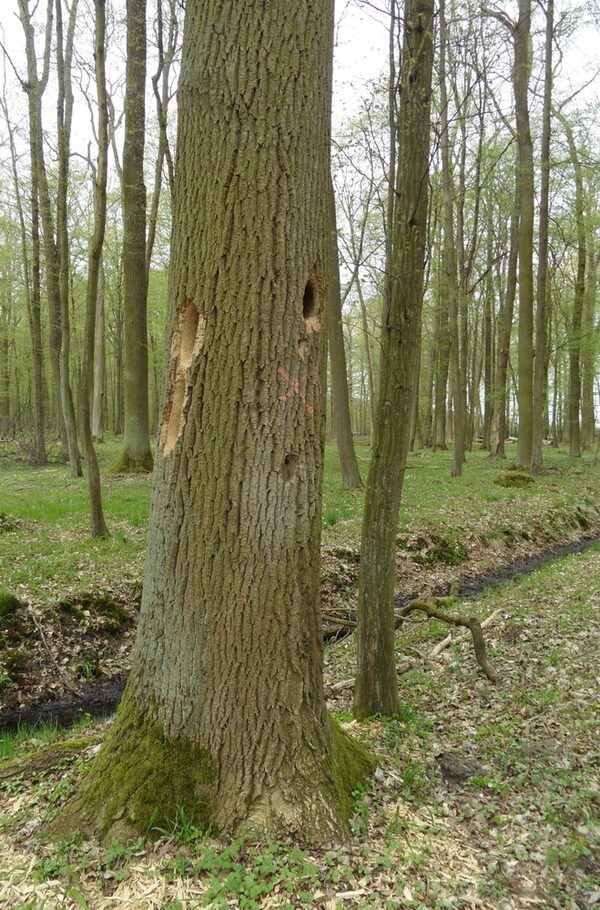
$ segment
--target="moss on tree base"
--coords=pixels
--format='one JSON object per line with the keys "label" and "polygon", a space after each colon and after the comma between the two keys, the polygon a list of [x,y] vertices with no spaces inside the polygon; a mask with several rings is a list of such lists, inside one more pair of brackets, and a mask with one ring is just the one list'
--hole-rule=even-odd
{"label": "moss on tree base", "polygon": [[130,455],[125,451],[115,466],[111,469],[110,473],[114,475],[123,474],[142,474],[151,473],[153,469],[153,459],[152,454],[149,450],[144,457],[138,459]]}
{"label": "moss on tree base", "polygon": [[213,763],[207,751],[188,741],[166,739],[158,726],[145,718],[126,690],[114,723],[99,754],[83,781],[79,794],[67,804],[50,826],[50,835],[62,837],[75,830],[97,835],[101,841],[116,839],[123,842],[148,834],[152,828],[171,828],[179,812],[200,829],[205,830],[209,826],[212,791],[215,776]]}
{"label": "moss on tree base", "polygon": [[532,486],[536,483],[534,479],[529,473],[516,470],[509,470],[499,474],[494,481],[495,484],[507,488],[523,488]]}
{"label": "moss on tree base", "polygon": [[[80,791],[60,812],[48,828],[49,836],[63,838],[75,830],[98,837],[103,843],[116,839],[125,843],[153,830],[170,830],[180,814],[201,830],[218,829],[219,807],[215,805],[216,768],[210,753],[190,740],[167,740],[158,726],[143,716],[127,690],[116,719],[97,758],[82,782]],[[352,791],[374,771],[377,761],[363,746],[344,732],[335,721],[331,720],[332,752],[324,780],[314,782],[314,788],[295,793],[293,785],[287,792],[269,794],[247,809],[247,818],[226,833],[249,833],[284,839],[291,836],[295,839],[324,844],[343,839],[348,832],[348,823],[353,811]]]}
{"label": "moss on tree base", "polygon": [[334,747],[333,751],[332,774],[335,795],[338,801],[343,820],[347,825],[353,813],[354,809],[352,795],[358,785],[371,776],[377,765],[377,759],[359,742],[346,733],[335,720],[331,719],[331,724]]}

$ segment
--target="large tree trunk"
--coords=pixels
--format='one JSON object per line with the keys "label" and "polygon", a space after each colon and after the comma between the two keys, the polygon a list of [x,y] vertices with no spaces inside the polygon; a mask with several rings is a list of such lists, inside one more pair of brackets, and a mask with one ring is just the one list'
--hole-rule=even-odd
{"label": "large tree trunk", "polygon": [[148,389],[147,270],[146,227],[146,192],[144,178],[145,94],[146,68],[146,0],[127,0],[127,59],[125,113],[125,135],[123,155],[123,239],[125,363],[124,378],[124,451],[112,473],[145,472],[152,470],[153,460],[150,447]]}
{"label": "large tree trunk", "polygon": [[348,384],[342,322],[342,315],[338,247],[337,226],[333,185],[330,180],[329,208],[330,214],[330,224],[329,291],[327,305],[327,318],[330,362],[331,366],[331,388],[333,403],[333,420],[342,476],[343,486],[347,489],[360,489],[362,484],[357,462],[352,433],[348,393]]}
{"label": "large tree trunk", "polygon": [[187,4],[179,92],[179,117],[170,292],[172,321],[166,404],[158,450],[140,622],[129,684],[114,725],[75,805],[63,815],[62,825],[89,823],[106,836],[165,824],[181,810],[192,820],[228,832],[251,830],[323,843],[340,839],[351,809],[350,792],[372,763],[365,752],[330,722],[324,703],[322,676],[322,630],[319,604],[321,503],[324,434],[326,291],[333,0],[270,0],[265,4],[224,4],[219,0]]}
{"label": "large tree trunk", "polygon": [[363,519],[358,604],[358,660],[354,705],[355,714],[360,717],[376,714],[394,715],[399,709],[394,642],[394,590],[397,522],[409,443],[410,421],[417,366],[418,335],[422,302],[427,231],[431,85],[433,48],[433,0],[408,0],[405,10],[400,107],[398,122],[400,148],[394,208],[393,248],[390,297],[382,327],[381,377],[372,458],[367,486]]}

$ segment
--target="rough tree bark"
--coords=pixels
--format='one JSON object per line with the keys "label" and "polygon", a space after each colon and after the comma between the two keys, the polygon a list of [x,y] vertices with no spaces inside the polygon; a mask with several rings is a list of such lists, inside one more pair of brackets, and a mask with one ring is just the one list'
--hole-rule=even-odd
{"label": "rough tree bark", "polygon": [[127,53],[125,115],[125,133],[123,153],[123,259],[124,285],[124,451],[112,473],[134,473],[152,471],[153,460],[150,447],[148,391],[147,270],[146,229],[146,191],[144,179],[146,49],[146,0],[127,0]]}
{"label": "rough tree bark", "polygon": [[330,246],[327,312],[328,339],[331,370],[331,390],[333,402],[333,421],[341,468],[343,486],[347,489],[361,489],[362,484],[353,441],[348,393],[348,384],[342,322],[342,310],[339,267],[338,242],[334,189],[330,180],[329,204],[330,220]]}
{"label": "rough tree bark", "polygon": [[399,707],[394,645],[394,590],[397,522],[410,435],[410,419],[415,382],[418,334],[422,304],[427,229],[431,86],[433,49],[433,0],[408,0],[405,10],[398,137],[402,153],[399,157],[394,208],[393,245],[390,297],[382,327],[381,379],[371,465],[366,490],[362,533],[358,604],[358,651],[357,677],[354,698],[354,712],[359,718],[375,714],[394,715]]}
{"label": "rough tree bark", "polygon": [[168,823],[182,806],[187,817],[225,832],[254,830],[321,843],[339,839],[346,829],[352,787],[373,766],[368,754],[332,723],[325,708],[322,677],[322,630],[319,603],[321,503],[324,431],[326,292],[330,118],[334,0],[268,0],[264,3],[230,4],[208,0],[187,4],[181,70],[170,293],[172,321],[166,404],[158,448],[140,623],[128,688],[103,749],[57,828],[91,826],[107,837]]}

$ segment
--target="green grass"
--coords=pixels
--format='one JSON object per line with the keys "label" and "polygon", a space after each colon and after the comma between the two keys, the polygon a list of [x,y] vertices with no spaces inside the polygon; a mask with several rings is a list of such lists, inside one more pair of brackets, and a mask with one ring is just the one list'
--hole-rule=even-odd
{"label": "green grass", "polygon": [[[40,603],[51,603],[66,592],[122,582],[139,581],[142,575],[151,481],[149,476],[114,477],[108,473],[119,457],[122,441],[109,436],[104,444],[97,447],[102,478],[103,503],[111,536],[107,541],[89,538],[87,486],[85,479],[71,478],[67,465],[55,463],[39,470],[18,462],[0,449],[0,512],[24,522],[17,530],[0,534],[0,575],[4,591],[35,597]],[[420,452],[409,456],[399,520],[399,532],[439,536],[442,550],[448,542],[446,564],[461,562],[460,548],[468,535],[485,535],[491,540],[549,533],[549,539],[560,540],[564,529],[577,524],[576,511],[581,510],[581,523],[589,522],[589,513],[600,501],[600,470],[593,468],[591,455],[578,460],[570,459],[563,450],[545,449],[546,469],[531,488],[507,490],[494,484],[502,465],[478,451],[469,454],[462,478],[450,477],[452,452]],[[323,495],[323,547],[359,548],[364,491],[344,491],[335,442],[327,441]],[[367,477],[371,449],[358,441],[357,456],[364,481]],[[419,557],[425,564],[438,556],[429,550]],[[509,463],[514,454],[513,447],[508,446]]]}
{"label": "green grass", "polygon": [[[316,854],[282,845],[235,842],[227,845],[200,834],[182,810],[171,822],[168,844],[146,852],[148,884],[165,883],[165,907],[187,906],[177,887],[201,888],[204,905],[260,908],[273,896],[289,897],[289,907],[319,907],[324,894],[362,891],[358,906],[375,909],[408,906],[445,909],[469,906],[475,888],[483,906],[498,910],[506,905],[521,906],[521,881],[533,883],[535,895],[548,907],[586,906],[597,889],[600,842],[598,781],[600,726],[597,697],[600,547],[562,560],[455,607],[481,618],[500,611],[485,637],[501,682],[495,687],[479,674],[470,640],[451,646],[437,662],[427,659],[435,643],[448,632],[444,625],[410,620],[397,640],[402,709],[397,719],[354,725],[351,731],[383,759],[370,787],[356,794],[355,838],[342,848]],[[42,603],[64,598],[70,589],[85,590],[105,578],[113,585],[141,574],[149,490],[148,478],[109,479],[105,476],[120,447],[113,439],[101,450],[107,513],[113,537],[99,544],[88,538],[85,481],[71,481],[64,466],[38,471],[12,463],[1,474],[0,510],[28,524],[0,536],[0,576],[5,590],[33,595]],[[588,458],[573,462],[564,452],[546,451],[548,469],[531,488],[506,490],[493,483],[501,467],[478,452],[471,455],[463,478],[450,478],[450,453],[415,455],[409,458],[400,531],[418,541],[427,531],[462,546],[472,533],[493,541],[584,528],[600,498],[600,474]],[[145,845],[113,846],[103,853],[73,841],[40,851],[33,875],[36,887],[53,889],[49,907],[71,890],[94,902],[105,880],[117,884],[131,874]],[[31,841],[20,836],[34,813],[51,812],[72,789],[81,770],[75,765],[61,770],[59,780],[14,781],[0,795],[6,801],[0,825],[21,853],[24,870],[30,869]],[[343,492],[334,445],[327,444],[323,535],[325,547],[358,547],[363,494]],[[465,752],[480,761],[483,770],[461,788],[444,782],[436,756],[445,751]],[[62,735],[51,727],[0,738],[0,758],[14,758]],[[328,684],[354,675],[354,639],[327,648],[325,677]],[[351,722],[351,690],[344,690],[333,703],[339,722]],[[359,446],[360,467],[366,475],[369,449]]]}
{"label": "green grass", "polygon": [[93,721],[89,715],[84,715],[67,730],[52,723],[43,723],[35,727],[21,726],[16,732],[6,733],[0,732],[0,761],[19,757],[31,751],[41,747],[61,740],[67,737],[72,738],[78,731],[82,731],[89,727]]}

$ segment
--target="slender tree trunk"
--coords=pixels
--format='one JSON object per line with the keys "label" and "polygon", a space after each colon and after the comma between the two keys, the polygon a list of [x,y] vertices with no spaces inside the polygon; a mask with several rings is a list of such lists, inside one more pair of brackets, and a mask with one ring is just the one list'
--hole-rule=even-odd
{"label": "slender tree trunk", "polygon": [[518,383],[519,427],[518,439],[517,466],[529,472],[532,468],[533,444],[533,303],[534,296],[533,273],[534,187],[533,146],[529,122],[528,90],[530,66],[531,0],[519,0],[519,17],[514,29],[514,41],[515,57],[513,73],[518,147],[518,165],[517,180],[520,202],[519,235],[519,294]]}
{"label": "slender tree trunk", "polygon": [[8,431],[10,424],[10,373],[9,350],[9,330],[12,305],[12,281],[11,266],[10,262],[0,268],[0,436]]}
{"label": "slender tree trunk", "polygon": [[533,440],[532,471],[537,474],[541,469],[543,462],[543,444],[545,421],[544,411],[547,407],[545,392],[546,362],[546,350],[547,346],[546,333],[549,207],[551,119],[553,78],[552,49],[554,26],[554,0],[547,0],[546,15],[544,100],[543,105],[543,124],[541,144],[541,182],[539,207],[537,294],[533,405]]}
{"label": "slender tree trunk", "polygon": [[489,451],[491,446],[491,425],[493,392],[492,388],[493,368],[493,322],[492,318],[494,289],[493,284],[493,237],[490,211],[490,220],[487,227],[487,267],[488,271],[484,302],[483,325],[484,359],[483,371],[484,377],[484,404],[482,446],[482,450]]}
{"label": "slender tree trunk", "polygon": [[345,351],[343,334],[337,227],[333,184],[330,180],[329,208],[330,214],[330,228],[329,291],[327,303],[327,316],[329,351],[331,370],[331,386],[334,428],[339,455],[343,486],[347,489],[358,489],[363,488],[355,452],[351,426]]}
{"label": "slender tree trunk", "polygon": [[445,16],[445,4],[442,0],[439,10],[440,26],[440,108],[442,173],[444,214],[443,221],[443,251],[442,256],[444,275],[444,288],[448,303],[450,347],[450,372],[452,376],[454,425],[454,443],[452,476],[460,476],[465,458],[465,438],[466,422],[465,403],[463,395],[463,379],[461,375],[461,355],[459,313],[459,291],[457,279],[456,251],[454,229],[454,193],[452,177],[450,153],[450,137],[448,125],[448,99],[446,83],[446,50],[447,38]]}
{"label": "slender tree trunk", "polygon": [[158,60],[157,70],[152,79],[159,132],[159,141],[155,166],[154,184],[148,220],[148,231],[146,243],[146,282],[149,283],[151,263],[156,233],[162,185],[164,164],[167,163],[171,201],[173,194],[174,170],[167,129],[168,123],[168,111],[170,96],[170,74],[177,47],[178,24],[175,0],[169,0],[169,19],[166,46],[162,4],[164,0],[158,0],[156,8],[156,29]]}
{"label": "slender tree trunk", "polygon": [[80,425],[87,470],[90,511],[91,535],[95,537],[108,537],[108,532],[102,509],[100,474],[92,437],[91,414],[94,374],[94,353],[99,281],[106,222],[107,190],[108,134],[107,98],[105,68],[105,43],[106,37],[105,0],[95,0],[95,44],[94,55],[96,72],[98,115],[98,159],[94,174],[94,227],[89,246],[84,341],[80,394]]}
{"label": "slender tree trunk", "polygon": [[368,396],[369,430],[369,434],[371,439],[374,431],[376,405],[374,368],[373,370],[370,336],[366,303],[364,298],[360,276],[357,273],[355,281],[360,308],[362,329],[363,333],[368,386],[367,392]]}
{"label": "slender tree trunk", "polygon": [[[65,44],[63,36],[62,0],[56,0],[56,50],[58,91],[57,114],[58,158],[58,172],[56,222],[57,245],[56,250],[58,273],[58,289],[60,304],[61,343],[59,360],[61,397],[72,476],[83,476],[78,446],[76,419],[70,377],[70,356],[71,336],[69,307],[70,289],[70,257],[68,223],[68,190],[73,99],[71,79],[71,67],[75,24],[78,5],[78,0],[72,0]],[[50,231],[50,219],[46,220]]]}
{"label": "slender tree trunk", "polygon": [[382,329],[381,380],[372,456],[365,499],[362,533],[358,604],[357,675],[353,709],[359,718],[373,714],[394,715],[399,709],[394,644],[394,590],[397,522],[409,442],[410,422],[417,363],[417,347],[422,301],[428,217],[428,196],[431,86],[433,49],[433,0],[408,0],[405,8],[398,138],[402,153],[399,157],[394,208],[393,261],[391,295]]}
{"label": "slender tree trunk", "polygon": [[94,369],[93,392],[92,423],[92,438],[102,444],[104,431],[104,404],[106,377],[106,348],[105,325],[105,274],[102,262],[99,271],[94,344]]}
{"label": "slender tree trunk", "polygon": [[54,223],[44,155],[42,117],[42,97],[47,86],[49,70],[54,0],[47,0],[47,15],[42,73],[38,76],[34,31],[28,0],[18,0],[19,13],[25,38],[27,65],[27,82],[25,88],[28,98],[29,131],[32,168],[32,181],[37,188],[36,206],[40,215],[43,234],[46,274],[46,288],[49,316],[49,357],[54,386],[57,424],[61,445],[62,453],[70,456],[62,404],[60,366],[61,336],[61,320],[58,253],[54,233]]}
{"label": "slender tree trunk", "polygon": [[569,335],[569,384],[568,407],[570,457],[581,457],[580,407],[581,399],[581,370],[580,372],[582,321],[586,289],[585,285],[587,252],[586,245],[585,205],[582,169],[571,125],[566,117],[558,111],[557,116],[562,125],[567,137],[570,157],[574,173],[575,187],[575,210],[578,248],[576,281]]}
{"label": "slender tree trunk", "polygon": [[596,302],[597,270],[598,259],[595,247],[594,236],[594,231],[590,229],[587,243],[589,252],[588,259],[588,276],[586,284],[586,293],[583,319],[582,358],[583,375],[582,384],[582,445],[585,450],[593,446],[595,435],[594,384],[596,360],[596,337],[595,324]]}
{"label": "slender tree trunk", "polygon": [[517,284],[517,270],[519,246],[519,193],[516,189],[510,226],[510,242],[505,295],[499,320],[498,337],[498,346],[496,360],[496,374],[494,386],[494,410],[491,429],[491,458],[505,458],[505,442],[507,435],[507,380],[514,307]]}
{"label": "slender tree trunk", "polygon": [[434,450],[446,450],[447,395],[450,354],[450,341],[448,303],[445,282],[443,279],[438,299],[437,326],[437,359],[435,393],[435,423]]}
{"label": "slender tree trunk", "polygon": [[13,183],[20,230],[22,267],[26,295],[33,370],[33,438],[30,460],[33,465],[39,466],[47,464],[45,433],[44,368],[41,315],[40,273],[41,269],[40,252],[39,206],[37,172],[34,153],[30,149],[31,171],[31,263],[29,259],[26,223],[18,173],[18,163],[13,129],[10,120],[7,101],[5,95],[2,99],[2,106],[8,134]]}
{"label": "slender tree trunk", "polygon": [[151,470],[153,461],[150,447],[148,385],[147,275],[146,222],[146,194],[144,175],[145,99],[146,63],[146,0],[127,0],[127,59],[125,113],[125,137],[123,155],[123,236],[125,369],[124,374],[124,452],[112,473],[146,472]]}
{"label": "slender tree trunk", "polygon": [[428,354],[427,383],[426,387],[427,393],[425,411],[423,419],[422,432],[422,442],[423,448],[429,448],[433,446],[433,397],[434,389],[435,359],[435,345],[431,342]]}
{"label": "slender tree trunk", "polygon": [[323,695],[321,618],[319,606],[321,497],[324,440],[326,273],[328,249],[329,136],[334,2],[295,0],[249,4],[187,3],[181,70],[170,295],[172,323],[166,404],[158,449],[140,622],[130,679],[113,727],[74,804],[64,810],[60,826],[95,826],[105,837],[164,824],[180,810],[198,826],[215,825],[222,833],[251,831],[323,844],[338,840],[347,830],[351,790],[371,766],[370,758],[328,718]]}

